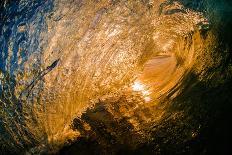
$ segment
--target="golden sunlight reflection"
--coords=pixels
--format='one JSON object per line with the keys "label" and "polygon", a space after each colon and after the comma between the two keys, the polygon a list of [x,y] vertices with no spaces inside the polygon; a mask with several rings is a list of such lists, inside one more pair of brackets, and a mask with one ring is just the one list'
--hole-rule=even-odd
{"label": "golden sunlight reflection", "polygon": [[132,86],[132,90],[136,92],[140,92],[142,95],[145,101],[146,102],[150,102],[151,100],[150,96],[148,96],[152,93],[148,90],[148,87],[139,81],[135,81]]}

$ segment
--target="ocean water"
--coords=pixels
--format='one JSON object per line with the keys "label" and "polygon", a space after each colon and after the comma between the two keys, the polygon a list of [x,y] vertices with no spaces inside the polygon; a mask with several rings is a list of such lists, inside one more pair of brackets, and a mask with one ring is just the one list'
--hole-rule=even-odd
{"label": "ocean water", "polygon": [[230,112],[232,107],[231,92],[231,79],[232,65],[231,52],[232,2],[224,0],[129,0],[45,0],[38,1],[22,0],[11,1],[4,0],[0,2],[0,154],[213,154],[230,154],[231,122]]}

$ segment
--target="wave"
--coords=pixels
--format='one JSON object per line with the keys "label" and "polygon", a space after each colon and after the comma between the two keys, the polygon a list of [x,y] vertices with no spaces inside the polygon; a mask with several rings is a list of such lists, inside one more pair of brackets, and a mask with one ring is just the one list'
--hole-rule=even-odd
{"label": "wave", "polygon": [[[224,116],[216,112],[228,113],[222,109],[230,106],[230,99],[227,98],[230,91],[229,85],[231,76],[230,31],[231,20],[227,15],[231,13],[229,2],[211,0],[207,1],[145,1],[141,0],[133,1],[116,0],[106,1],[61,0],[33,2],[25,0],[12,2],[6,0],[0,3],[0,33],[0,108],[0,145],[2,154],[21,152],[35,154],[64,152],[75,153],[71,151],[74,148],[84,155],[96,151],[106,154],[112,152],[116,154],[125,152],[159,154],[193,152],[197,153],[205,151],[209,154],[215,144],[205,145],[209,138],[205,132],[211,127],[215,127],[214,121]],[[223,95],[216,96],[222,91]],[[89,145],[89,149],[82,145]],[[201,143],[196,142],[203,139]],[[221,103],[226,103],[223,107]]]}

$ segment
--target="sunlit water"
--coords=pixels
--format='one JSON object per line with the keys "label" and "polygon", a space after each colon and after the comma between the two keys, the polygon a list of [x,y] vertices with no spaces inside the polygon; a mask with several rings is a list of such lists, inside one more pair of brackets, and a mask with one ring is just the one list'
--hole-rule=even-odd
{"label": "sunlit water", "polygon": [[[132,129],[127,132],[137,135],[131,137],[130,144],[125,140],[121,140],[121,127],[116,131],[105,122],[105,128],[114,138],[117,144],[124,144],[133,149],[141,144],[152,141],[155,137],[151,133],[155,125],[164,122],[167,116],[168,108],[174,99],[183,92],[183,82],[193,74],[197,75],[199,80],[205,80],[206,70],[217,63],[212,57],[211,50],[216,44],[216,36],[210,32],[210,19],[204,11],[186,7],[184,1],[123,1],[65,0],[54,0],[33,2],[25,0],[17,2],[11,2],[5,1],[1,2],[0,25],[0,55],[0,132],[1,148],[17,152],[40,153],[47,153],[56,152],[64,146],[70,144],[80,137],[86,137],[90,131],[101,137],[93,128],[100,128],[89,120],[106,120],[108,116],[88,115],[88,112],[102,106],[113,117],[110,121],[115,122],[125,119]],[[199,132],[195,126],[185,132],[190,134],[184,138],[194,138]],[[177,120],[184,115],[184,111],[172,112],[172,118]],[[74,121],[77,117],[82,121],[81,128],[76,127]],[[104,146],[108,143],[100,138],[95,139]],[[204,36],[205,31],[209,33]]]}

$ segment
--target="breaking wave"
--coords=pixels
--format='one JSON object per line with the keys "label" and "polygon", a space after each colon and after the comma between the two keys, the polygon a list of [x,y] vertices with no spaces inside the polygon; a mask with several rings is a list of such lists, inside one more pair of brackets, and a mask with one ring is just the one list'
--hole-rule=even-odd
{"label": "breaking wave", "polygon": [[[222,110],[231,108],[229,96],[230,92],[231,64],[231,53],[230,34],[231,19],[227,16],[231,14],[231,3],[222,1],[191,1],[138,0],[134,1],[116,0],[86,0],[72,0],[10,1],[6,0],[0,3],[0,128],[0,149],[3,154],[20,152],[32,154],[55,153],[78,151],[82,154],[87,154],[97,150],[101,154],[106,154],[110,152],[114,154],[126,152],[155,154],[180,153],[210,153],[215,143],[205,144],[211,139],[207,131],[216,126],[213,122],[225,117],[230,121],[226,116],[227,112]],[[217,145],[218,150],[228,150],[227,145]],[[221,125],[220,133],[227,129],[226,123]],[[83,146],[89,144],[89,149]],[[216,132],[212,131],[212,135]]]}

